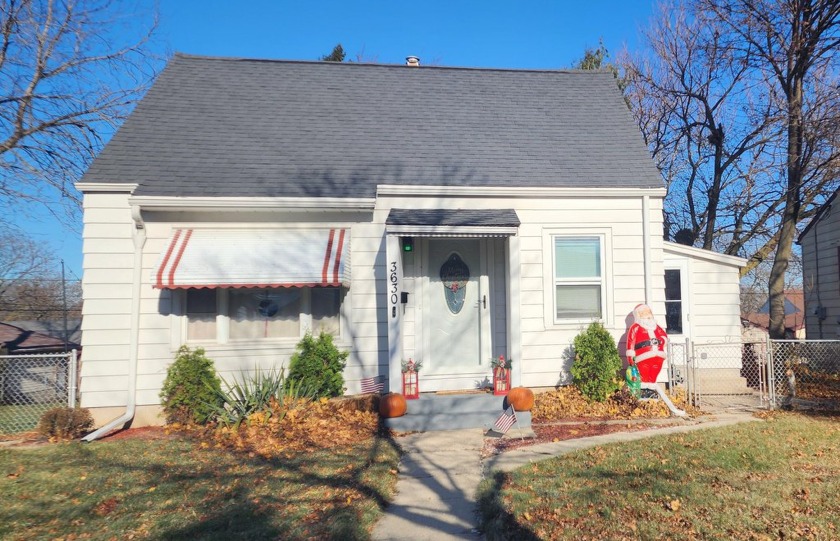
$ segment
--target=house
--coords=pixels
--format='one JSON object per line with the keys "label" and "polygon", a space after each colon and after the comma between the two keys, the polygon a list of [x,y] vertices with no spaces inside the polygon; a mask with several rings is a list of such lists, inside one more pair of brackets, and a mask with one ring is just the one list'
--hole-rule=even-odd
{"label": "house", "polygon": [[837,202],[839,189],[821,206],[797,239],[802,251],[803,285],[804,289],[805,325],[807,336],[813,339],[840,339],[840,214],[833,207]]}
{"label": "house", "polygon": [[420,387],[423,392],[474,389],[490,382],[490,359],[503,355],[513,360],[512,384],[545,388],[568,382],[572,339],[592,320],[601,321],[621,343],[633,308],[646,300],[663,321],[666,310],[682,338],[739,341],[737,260],[662,240],[664,185],[610,72],[483,69],[212,58],[177,54],[77,186],[84,195],[84,276],[82,404],[100,421],[158,423],[159,389],[179,345],[202,346],[224,376],[285,364],[304,332],[331,331],[340,347],[350,351],[345,377],[348,393],[358,393],[364,380],[380,376],[390,390],[401,391],[401,362],[421,360]]}
{"label": "house", "polygon": [[74,349],[79,349],[80,344],[70,341],[65,344],[64,340],[53,335],[31,329],[20,324],[16,324],[0,322],[0,355],[19,355],[53,353],[65,352]]}
{"label": "house", "polygon": [[[784,319],[785,337],[789,339],[804,339],[806,335],[805,324],[805,317],[804,294],[802,290],[796,289],[785,290],[785,315]],[[765,342],[769,337],[769,300],[755,312],[744,314],[742,318],[742,324],[744,328],[743,337],[745,342]]]}

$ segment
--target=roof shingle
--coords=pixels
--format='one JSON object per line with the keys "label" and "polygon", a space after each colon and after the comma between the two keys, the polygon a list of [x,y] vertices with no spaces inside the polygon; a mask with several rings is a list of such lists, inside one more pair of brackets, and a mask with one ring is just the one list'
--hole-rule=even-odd
{"label": "roof shingle", "polygon": [[458,186],[583,187],[663,187],[663,182],[649,156],[641,136],[611,74],[602,72],[504,70],[255,60],[177,55],[173,58],[142,101],[93,164],[82,181],[96,183],[137,183],[136,196],[374,197],[379,184]]}

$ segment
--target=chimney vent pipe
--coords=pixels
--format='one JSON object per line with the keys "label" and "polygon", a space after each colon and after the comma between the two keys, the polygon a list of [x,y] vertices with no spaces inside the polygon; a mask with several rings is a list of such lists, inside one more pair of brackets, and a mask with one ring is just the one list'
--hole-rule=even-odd
{"label": "chimney vent pipe", "polygon": [[406,59],[406,65],[408,66],[415,67],[419,67],[420,65],[420,58],[416,56],[407,56]]}

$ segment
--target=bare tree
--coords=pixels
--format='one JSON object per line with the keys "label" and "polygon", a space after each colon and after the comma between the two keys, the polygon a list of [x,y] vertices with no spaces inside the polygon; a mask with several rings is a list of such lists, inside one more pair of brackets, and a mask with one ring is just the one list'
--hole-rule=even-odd
{"label": "bare tree", "polygon": [[769,294],[772,301],[771,334],[783,336],[784,281],[798,222],[809,217],[836,185],[840,128],[840,93],[837,89],[840,45],[840,4],[835,0],[691,0],[685,3],[667,3],[646,37],[652,53],[646,58],[628,59],[624,62],[629,84],[627,94],[650,148],[668,184],[666,223],[689,229],[704,247],[750,258],[742,275],[753,270],[766,260],[773,260],[769,276]]}
{"label": "bare tree", "polygon": [[119,123],[128,113],[150,83],[157,60],[145,51],[156,24],[152,19],[147,28],[136,31],[138,13],[133,4],[116,0],[0,0],[0,155],[0,203],[7,207],[25,200],[51,204],[50,211],[62,208],[74,215],[78,209],[78,196],[73,186]]}
{"label": "bare tree", "polygon": [[60,319],[64,310],[65,293],[70,317],[79,317],[81,304],[81,288],[78,280],[71,280],[64,284],[57,262],[44,246],[22,232],[9,228],[5,228],[0,234],[0,321],[23,320],[51,320]]}
{"label": "bare tree", "polygon": [[[736,58],[764,76],[770,96],[776,100],[785,135],[783,160],[785,169],[784,196],[778,242],[769,279],[770,317],[770,335],[775,338],[784,338],[784,294],[785,276],[791,257],[793,244],[807,194],[832,181],[825,173],[835,170],[840,151],[837,145],[838,94],[836,80],[840,50],[840,2],[831,0],[696,0],[699,6],[723,21],[727,28],[728,44]],[[835,78],[829,85],[825,85],[825,77]]]}

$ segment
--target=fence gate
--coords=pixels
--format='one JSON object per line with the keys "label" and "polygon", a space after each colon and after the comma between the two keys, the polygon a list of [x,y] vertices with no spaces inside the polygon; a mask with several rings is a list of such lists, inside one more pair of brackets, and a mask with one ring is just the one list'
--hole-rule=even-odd
{"label": "fence gate", "polygon": [[714,343],[698,344],[687,340],[682,343],[670,343],[669,348],[670,370],[669,379],[671,385],[684,388],[692,405],[701,408],[725,408],[750,409],[771,407],[772,401],[768,381],[772,381],[772,363],[767,343]]}
{"label": "fence gate", "polygon": [[75,407],[77,402],[78,359],[76,350],[67,353],[0,356],[0,434],[10,434],[35,429],[43,413],[54,407],[61,406]]}

